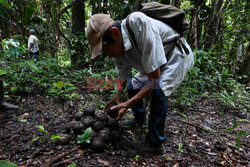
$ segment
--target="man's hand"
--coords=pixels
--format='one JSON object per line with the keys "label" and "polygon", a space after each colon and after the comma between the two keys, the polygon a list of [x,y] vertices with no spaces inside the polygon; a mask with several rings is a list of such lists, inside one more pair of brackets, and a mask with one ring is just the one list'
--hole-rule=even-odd
{"label": "man's hand", "polygon": [[125,80],[119,79],[118,78],[118,83],[116,93],[114,97],[110,100],[108,101],[104,108],[104,112],[106,112],[109,105],[113,103],[119,104],[120,102],[120,96],[123,90],[125,89],[126,85],[126,84]]}
{"label": "man's hand", "polygon": [[119,110],[118,113],[118,118],[117,116],[116,120],[118,120],[118,121],[122,119],[123,115],[125,114],[127,110],[130,106],[130,103],[128,102],[123,102],[125,103],[121,103],[117,105],[112,107],[111,110]]}
{"label": "man's hand", "polygon": [[106,112],[108,107],[109,107],[109,105],[114,103],[119,104],[120,102],[120,96],[117,95],[115,96],[110,100],[108,101],[104,108],[104,112]]}

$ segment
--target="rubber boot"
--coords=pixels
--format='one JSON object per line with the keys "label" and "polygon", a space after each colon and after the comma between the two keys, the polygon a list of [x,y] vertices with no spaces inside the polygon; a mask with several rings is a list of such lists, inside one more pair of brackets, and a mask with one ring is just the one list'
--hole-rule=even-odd
{"label": "rubber boot", "polygon": [[18,109],[18,106],[10,104],[4,101],[4,94],[3,85],[3,81],[0,80],[0,110],[11,109]]}

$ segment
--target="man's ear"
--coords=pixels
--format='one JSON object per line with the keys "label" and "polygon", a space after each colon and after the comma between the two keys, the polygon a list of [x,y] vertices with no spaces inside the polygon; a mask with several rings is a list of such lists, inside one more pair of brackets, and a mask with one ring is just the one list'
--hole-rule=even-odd
{"label": "man's ear", "polygon": [[110,29],[112,37],[114,40],[119,40],[123,37],[121,37],[121,33],[119,29],[117,27],[113,27]]}

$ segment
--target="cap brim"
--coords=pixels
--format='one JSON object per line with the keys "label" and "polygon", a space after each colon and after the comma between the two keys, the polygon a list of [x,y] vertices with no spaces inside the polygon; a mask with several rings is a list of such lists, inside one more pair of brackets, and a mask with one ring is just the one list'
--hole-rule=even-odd
{"label": "cap brim", "polygon": [[101,40],[93,47],[92,52],[91,59],[95,59],[97,56],[101,54],[102,48],[102,40]]}

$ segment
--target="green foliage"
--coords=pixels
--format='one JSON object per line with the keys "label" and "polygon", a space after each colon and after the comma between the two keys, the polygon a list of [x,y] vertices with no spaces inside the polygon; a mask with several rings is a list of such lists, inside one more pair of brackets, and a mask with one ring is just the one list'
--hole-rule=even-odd
{"label": "green foliage", "polygon": [[0,167],[17,167],[17,165],[11,162],[7,161],[2,161],[1,159],[0,163]]}
{"label": "green foliage", "polygon": [[26,6],[25,11],[25,12],[24,16],[25,14],[24,21],[26,24],[30,22],[33,14],[34,12],[34,4],[30,3]]}
{"label": "green foliage", "polygon": [[[237,148],[240,148],[241,144],[240,139],[240,137],[246,134],[246,131],[240,131],[237,136],[236,139],[236,144]],[[245,121],[249,123],[249,121],[247,120],[237,120],[239,121],[234,123],[232,128],[227,128],[226,131],[227,132],[234,130],[236,127],[237,129],[238,123],[239,122],[245,122]]]}
{"label": "green foliage", "polygon": [[235,102],[241,100],[239,99],[245,98],[250,95],[244,90],[244,86],[235,80],[232,75],[229,68],[231,64],[235,64],[235,60],[230,60],[227,54],[223,53],[214,52],[212,47],[207,53],[203,50],[194,50],[195,65],[194,66],[179,87],[176,92],[180,96],[177,100],[181,105],[186,104],[192,104],[197,96],[202,96],[208,94],[205,92],[216,92],[212,94],[222,101],[226,105],[235,106]]}
{"label": "green foliage", "polygon": [[78,144],[85,143],[83,142],[90,143],[90,138],[91,140],[90,133],[92,129],[90,126],[89,129],[88,127],[82,135],[79,135],[77,136],[80,140],[77,141]]}
{"label": "green foliage", "polygon": [[3,39],[1,42],[1,46],[2,50],[0,50],[0,59],[5,60],[3,61],[9,60],[14,61],[18,58],[25,54],[26,52],[26,45],[22,44],[17,38],[18,38],[18,36],[14,36],[14,39]]}
{"label": "green foliage", "polygon": [[69,165],[67,166],[69,167],[77,167],[77,164],[74,162],[73,162]]}
{"label": "green foliage", "polygon": [[50,87],[49,93],[54,94],[55,94],[60,97],[71,97],[68,93],[73,90],[77,88],[72,84],[66,83],[60,81],[58,82],[57,82],[53,84],[55,86],[51,88]]}
{"label": "green foliage", "polygon": [[47,131],[46,131],[44,127],[41,125],[38,126],[38,131],[39,131],[46,134],[47,133],[49,132]]}
{"label": "green foliage", "polygon": [[138,161],[140,157],[138,154],[134,157],[135,161]]}
{"label": "green foliage", "polygon": [[51,135],[51,140],[52,142],[56,142],[60,137],[61,136],[55,135]]}
{"label": "green foliage", "polygon": [[181,152],[183,152],[183,148],[182,150],[183,147],[183,144],[181,143],[179,143],[178,146],[178,150]]}

